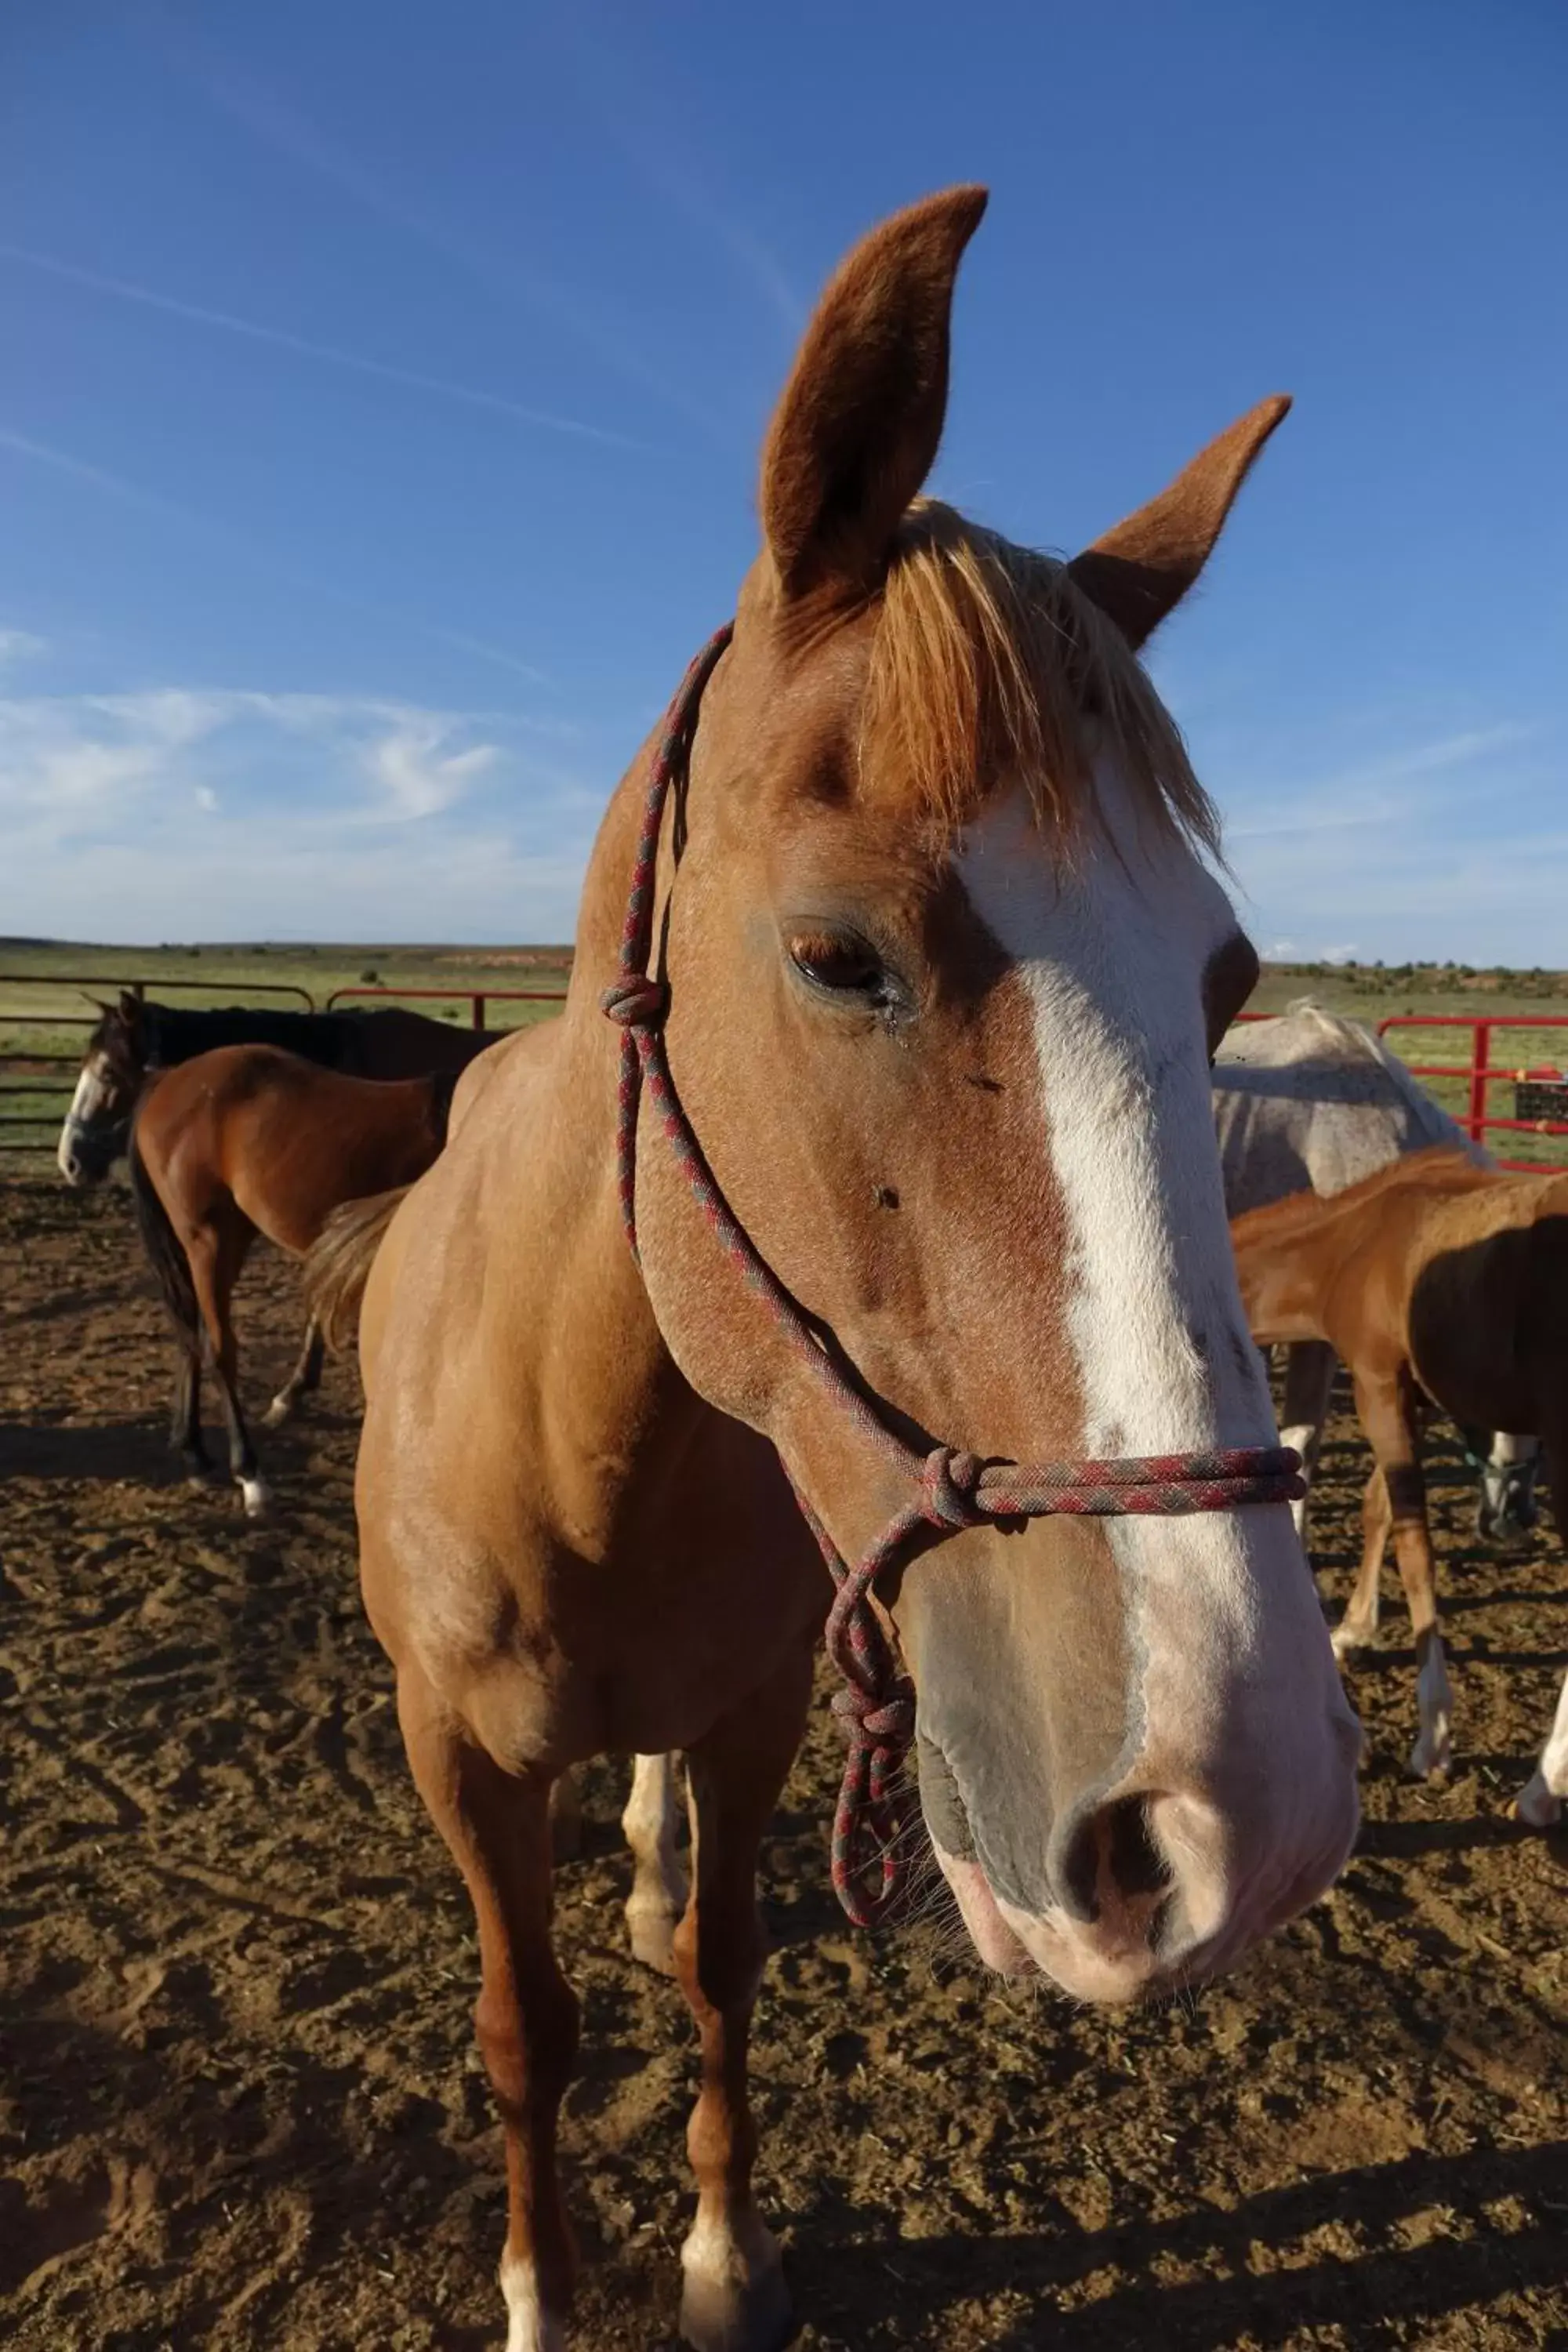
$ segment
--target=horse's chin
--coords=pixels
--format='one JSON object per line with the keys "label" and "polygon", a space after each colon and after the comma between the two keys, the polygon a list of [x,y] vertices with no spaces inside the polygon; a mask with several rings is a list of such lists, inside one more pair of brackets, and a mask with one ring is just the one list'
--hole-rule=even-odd
{"label": "horse's chin", "polygon": [[956,1860],[933,1843],[939,1864],[952,1889],[975,1951],[984,1965],[1008,1979],[1043,1974],[1074,2000],[1103,2006],[1122,2006],[1167,1995],[1184,1977],[1163,1964],[1146,1939],[1121,1939],[1110,1944],[1060,1916],[1036,1916],[1000,1904],[977,1860]]}
{"label": "horse's chin", "polygon": [[1037,1972],[1037,1964],[1022,1941],[1005,1919],[980,1864],[974,1860],[959,1860],[948,1854],[933,1838],[932,1844],[939,1864],[954,1895],[971,1941],[984,1966],[1011,1978]]}

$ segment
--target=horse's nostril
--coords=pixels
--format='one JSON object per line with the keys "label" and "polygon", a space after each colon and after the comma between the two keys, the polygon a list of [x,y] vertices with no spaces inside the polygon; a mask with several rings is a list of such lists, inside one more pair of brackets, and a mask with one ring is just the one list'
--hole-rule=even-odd
{"label": "horse's nostril", "polygon": [[1110,1809],[1109,1819],[1108,1859],[1113,1882],[1122,1894],[1132,1897],[1158,1893],[1169,1881],[1169,1870],[1153,1840],[1144,1799],[1126,1799]]}
{"label": "horse's nostril", "polygon": [[1151,1832],[1145,1797],[1128,1797],[1111,1804],[1088,1806],[1068,1821],[1053,1843],[1048,1870],[1054,1892],[1068,1916],[1085,1924],[1099,1921],[1106,1900],[1133,1902],[1159,1894],[1169,1885],[1170,1873]]}

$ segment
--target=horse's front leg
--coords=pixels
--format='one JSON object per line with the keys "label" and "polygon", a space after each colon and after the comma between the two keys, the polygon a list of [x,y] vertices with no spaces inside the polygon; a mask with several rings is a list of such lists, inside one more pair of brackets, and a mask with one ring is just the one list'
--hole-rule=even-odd
{"label": "horse's front leg", "polygon": [[[1565,1674],[1552,1727],[1534,1774],[1516,1800],[1514,1810],[1517,1818],[1531,1827],[1547,1830],[1562,1820],[1568,1797],[1568,1677]],[[1543,1451],[1559,1545],[1568,1537],[1568,1418],[1563,1418],[1546,1433]]]}
{"label": "horse's front leg", "polygon": [[801,1647],[762,1689],[687,1755],[693,1847],[691,1895],[674,1938],[675,1970],[698,2023],[701,2048],[701,2088],[689,2127],[688,2145],[700,2192],[696,2220],[683,2247],[682,2333],[698,2352],[778,2352],[795,2332],[779,2249],[757,2210],[751,2188],[757,2137],[747,2098],[746,2074],[750,2021],[767,1949],[753,1884],[760,1843],[799,1744],[811,1690],[811,1652]]}
{"label": "horse's front leg", "polygon": [[279,1427],[290,1417],[303,1396],[318,1390],[321,1381],[324,1352],[324,1337],[313,1315],[308,1322],[301,1353],[288,1381],[272,1401],[263,1417],[262,1425],[268,1428]]}
{"label": "horse's front leg", "polygon": [[1564,1675],[1553,1723],[1534,1773],[1517,1799],[1513,1809],[1517,1818],[1530,1827],[1545,1830],[1553,1827],[1563,1819],[1564,1803],[1568,1799],[1568,1675]]}
{"label": "horse's front leg", "polygon": [[1447,1770],[1451,1762],[1452,1695],[1437,1620],[1434,1556],[1427,1520],[1420,1449],[1420,1406],[1409,1370],[1402,1365],[1391,1373],[1356,1378],[1357,1409],[1386,1486],[1397,1563],[1410,1614],[1417,1665],[1419,1730],[1410,1759],[1412,1771],[1421,1777]]}
{"label": "horse's front leg", "polygon": [[405,1663],[398,1670],[398,1712],[413,1775],[426,1807],[462,1873],[473,1905],[480,1950],[481,1989],[475,2012],[476,2034],[504,2127],[509,2191],[509,2224],[500,2278],[510,2317],[506,2352],[562,2352],[577,2264],[556,2174],[558,2108],[574,2070],[578,2033],[578,2001],[556,1963],[551,1938],[552,1860],[549,1778],[522,1778],[502,1770],[437,1697],[417,1668]]}
{"label": "horse's front leg", "polygon": [[1481,1540],[1506,1548],[1525,1549],[1538,1519],[1535,1489],[1540,1447],[1535,1436],[1494,1432],[1488,1459],[1482,1465],[1477,1512],[1477,1532]]}

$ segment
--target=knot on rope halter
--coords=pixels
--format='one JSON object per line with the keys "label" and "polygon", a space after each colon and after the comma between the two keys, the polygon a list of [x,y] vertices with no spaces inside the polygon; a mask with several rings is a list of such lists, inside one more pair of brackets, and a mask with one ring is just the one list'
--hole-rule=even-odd
{"label": "knot on rope halter", "polygon": [[846,1726],[847,1736],[855,1746],[889,1749],[901,1757],[912,1741],[915,1729],[915,1696],[913,1686],[907,1677],[899,1677],[889,1692],[872,1693],[850,1684],[834,1693],[831,1702],[832,1711]]}
{"label": "knot on rope halter", "polygon": [[989,1516],[978,1500],[977,1490],[983,1465],[980,1457],[971,1453],[938,1445],[923,1459],[920,1478],[920,1500],[922,1516],[935,1528],[955,1532],[980,1524]]}
{"label": "knot on rope halter", "polygon": [[668,1008],[669,994],[667,983],[657,978],[640,974],[622,977],[602,992],[600,1003],[605,1016],[625,1030],[653,1029],[661,1027]]}

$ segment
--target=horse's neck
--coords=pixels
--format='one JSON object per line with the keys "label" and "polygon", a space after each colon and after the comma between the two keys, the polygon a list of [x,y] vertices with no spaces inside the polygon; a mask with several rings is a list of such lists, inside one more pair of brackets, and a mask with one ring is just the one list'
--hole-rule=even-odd
{"label": "horse's neck", "polygon": [[683,1429],[697,1427],[714,1412],[685,1385],[665,1345],[621,1222],[616,1171],[620,1036],[601,1011],[601,993],[616,977],[645,793],[646,754],[640,754],[605,810],[585,878],[565,1008],[560,1019],[499,1072],[498,1098],[475,1119],[504,1188],[501,1230],[549,1233],[552,1259],[565,1269],[572,1296],[556,1303],[584,1339],[574,1353],[570,1406],[577,1444],[597,1458],[623,1463],[639,1433],[658,1427],[660,1445],[679,1451]]}

